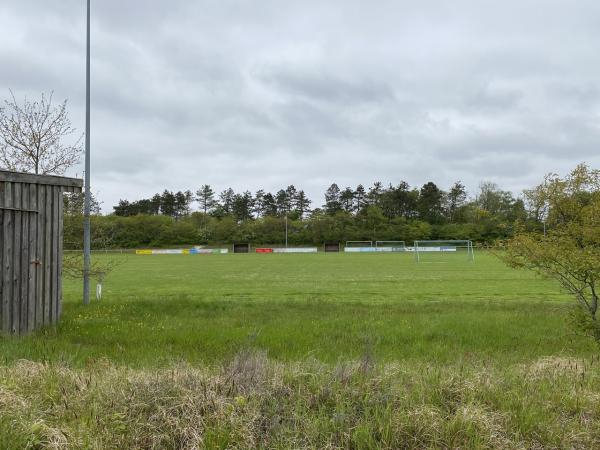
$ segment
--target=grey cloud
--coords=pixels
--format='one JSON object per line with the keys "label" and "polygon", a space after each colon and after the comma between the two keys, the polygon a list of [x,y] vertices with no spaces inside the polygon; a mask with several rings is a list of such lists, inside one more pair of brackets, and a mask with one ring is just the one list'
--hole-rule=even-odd
{"label": "grey cloud", "polygon": [[295,97],[314,102],[339,103],[343,106],[365,103],[376,103],[394,100],[394,92],[387,84],[379,83],[369,79],[359,79],[348,81],[341,77],[336,77],[323,73],[311,73],[300,70],[296,71],[285,68],[281,71],[273,70],[265,73],[259,74],[259,78],[269,86],[277,90],[283,97]]}
{"label": "grey cloud", "polygon": [[[547,171],[564,172],[583,160],[600,167],[600,89],[600,64],[596,56],[599,37],[600,3],[589,0],[568,3],[558,0],[419,2],[383,0],[374,4],[358,0],[245,2],[240,0],[105,1],[93,3],[92,86],[92,141],[94,185],[109,209],[119,198],[144,196],[163,189],[193,189],[206,182],[218,189],[275,190],[292,183],[307,190],[317,206],[322,203],[322,193],[331,182],[353,186],[378,180],[395,183],[402,179],[416,186],[432,179],[445,187],[460,178],[473,191],[481,180],[493,180],[506,189],[519,190],[538,182]],[[74,124],[82,131],[84,114],[84,1],[4,0],[0,6],[0,62],[0,97],[7,97],[9,87],[19,96],[54,90],[56,98],[68,98]]]}
{"label": "grey cloud", "polygon": [[505,112],[505,111],[517,108],[524,94],[521,90],[508,87],[494,86],[489,84],[467,94],[465,101],[465,106],[481,113]]}

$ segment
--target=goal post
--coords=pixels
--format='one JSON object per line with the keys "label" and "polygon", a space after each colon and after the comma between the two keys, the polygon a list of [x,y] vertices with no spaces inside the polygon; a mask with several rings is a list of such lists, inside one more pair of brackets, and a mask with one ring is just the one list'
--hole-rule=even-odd
{"label": "goal post", "polygon": [[466,260],[470,262],[474,261],[474,250],[472,240],[415,240],[413,250],[415,254],[415,258],[416,262],[421,262],[423,256],[436,254],[446,256],[453,255],[458,256],[460,260],[464,255]]}

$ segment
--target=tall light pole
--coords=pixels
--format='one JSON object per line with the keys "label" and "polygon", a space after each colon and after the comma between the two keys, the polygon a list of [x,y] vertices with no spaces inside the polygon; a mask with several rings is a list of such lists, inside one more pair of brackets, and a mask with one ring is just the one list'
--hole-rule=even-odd
{"label": "tall light pole", "polygon": [[85,174],[84,187],[85,191],[84,206],[84,221],[83,226],[84,230],[83,265],[83,303],[87,305],[90,301],[90,268],[91,258],[90,213],[91,196],[90,187],[90,0],[87,0],[87,29],[86,52],[86,120],[85,143]]}

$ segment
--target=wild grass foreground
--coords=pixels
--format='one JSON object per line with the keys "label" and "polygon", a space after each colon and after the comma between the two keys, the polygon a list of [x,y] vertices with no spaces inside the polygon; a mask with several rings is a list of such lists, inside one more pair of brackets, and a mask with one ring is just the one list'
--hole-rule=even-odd
{"label": "wild grass foreground", "polygon": [[270,361],[261,351],[242,351],[224,365],[208,369],[181,365],[165,369],[144,369],[118,368],[107,362],[98,362],[84,369],[72,369],[59,364],[46,364],[22,360],[11,366],[0,367],[0,447],[7,449],[21,448],[89,449],[126,448],[134,449],[257,448],[511,448],[598,448],[600,444],[600,363],[595,359],[541,358],[532,362],[504,367],[479,364],[442,366],[396,364],[376,365],[367,356],[357,361],[327,365],[314,360],[291,363]]}

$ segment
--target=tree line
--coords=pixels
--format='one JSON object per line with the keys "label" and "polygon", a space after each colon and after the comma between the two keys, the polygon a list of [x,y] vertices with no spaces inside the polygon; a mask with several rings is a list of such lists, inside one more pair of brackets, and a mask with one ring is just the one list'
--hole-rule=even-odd
{"label": "tree line", "polygon": [[[516,225],[523,224],[531,229],[539,229],[541,224],[534,207],[490,182],[481,183],[477,192],[470,196],[461,182],[456,182],[446,190],[440,188],[433,182],[428,182],[419,187],[412,187],[404,181],[395,185],[376,182],[366,189],[361,183],[354,188],[346,187],[342,189],[334,182],[326,189],[322,205],[311,208],[312,202],[303,191],[292,185],[272,193],[261,189],[253,194],[249,191],[237,192],[229,188],[217,194],[211,186],[203,185],[194,192],[190,190],[174,192],[166,190],[151,197],[134,201],[120,200],[110,215],[100,216],[97,203],[93,220],[93,245],[97,248],[116,247],[127,248],[151,246],[206,244],[223,244],[235,241],[247,241],[258,244],[282,244],[285,239],[284,228],[287,220],[289,243],[293,245],[319,245],[325,241],[368,240],[459,239],[470,239],[480,242],[488,242],[512,236]],[[77,248],[79,244],[81,202],[74,196],[66,202],[66,219],[65,242],[68,247]]]}
{"label": "tree line", "polygon": [[229,215],[239,222],[262,218],[287,216],[293,219],[303,219],[322,214],[333,216],[340,212],[356,216],[364,215],[369,207],[378,207],[382,215],[391,220],[395,218],[418,219],[432,224],[468,222],[474,209],[494,215],[499,215],[510,221],[527,216],[523,200],[515,198],[511,192],[502,190],[492,182],[482,183],[475,197],[469,201],[465,186],[458,180],[446,192],[431,181],[418,188],[412,188],[404,180],[395,186],[390,184],[386,187],[380,182],[376,182],[367,190],[361,183],[355,188],[346,187],[342,189],[334,182],[324,193],[324,205],[311,209],[312,202],[303,191],[292,185],[273,194],[262,189],[253,194],[249,191],[237,193],[230,187],[217,195],[210,185],[204,185],[193,194],[190,190],[174,192],[166,190],[149,198],[135,201],[121,200],[113,207],[114,215],[125,217],[140,215],[163,215],[178,219],[192,214],[194,201],[198,204],[198,212],[220,219]]}

